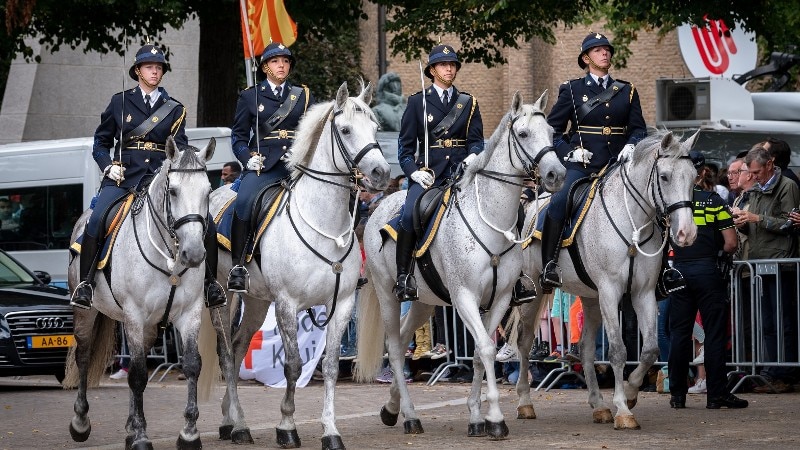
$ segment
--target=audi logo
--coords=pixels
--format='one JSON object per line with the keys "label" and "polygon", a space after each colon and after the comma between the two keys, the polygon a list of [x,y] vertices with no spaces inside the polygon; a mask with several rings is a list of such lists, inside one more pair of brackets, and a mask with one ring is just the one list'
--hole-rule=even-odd
{"label": "audi logo", "polygon": [[56,329],[64,327],[64,319],[57,317],[46,317],[44,318],[37,318],[35,324],[38,329]]}

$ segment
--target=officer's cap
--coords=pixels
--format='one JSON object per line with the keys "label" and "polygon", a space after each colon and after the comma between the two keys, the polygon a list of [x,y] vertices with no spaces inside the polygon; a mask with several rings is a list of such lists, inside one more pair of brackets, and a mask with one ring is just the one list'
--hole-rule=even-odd
{"label": "officer's cap", "polygon": [[161,63],[165,73],[170,70],[170,66],[166,61],[163,50],[156,46],[151,44],[146,44],[137,51],[134,63],[129,70],[129,75],[133,80],[138,81],[138,77],[136,73],[136,69],[140,64],[151,62]]}
{"label": "officer's cap", "polygon": [[610,43],[607,37],[599,33],[592,32],[586,36],[581,45],[581,51],[578,57],[578,64],[581,69],[585,69],[587,65],[582,59],[582,57],[586,52],[592,48],[602,46],[609,46],[612,58],[614,53],[614,47]]}
{"label": "officer's cap", "polygon": [[457,70],[460,70],[461,65],[456,52],[452,46],[442,44],[434,47],[429,54],[428,64],[424,70],[424,74],[430,79],[433,80],[434,78],[430,70],[433,65],[443,62],[455,62]]}
{"label": "officer's cap", "polygon": [[691,150],[689,153],[689,158],[691,159],[692,163],[697,170],[701,169],[705,164],[705,160],[704,155],[700,152],[696,150]]}
{"label": "officer's cap", "polygon": [[289,59],[290,63],[290,70],[295,65],[295,59],[290,49],[281,43],[277,42],[271,42],[265,49],[261,56],[260,60],[260,64],[263,64],[267,62],[272,58],[279,56],[284,56]]}

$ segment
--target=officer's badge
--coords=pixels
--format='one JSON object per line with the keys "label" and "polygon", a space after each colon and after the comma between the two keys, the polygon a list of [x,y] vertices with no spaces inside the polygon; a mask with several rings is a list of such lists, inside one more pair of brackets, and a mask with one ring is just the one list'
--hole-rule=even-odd
{"label": "officer's badge", "polygon": [[153,123],[155,123],[159,121],[159,118],[157,116],[153,116],[151,120],[152,120]]}
{"label": "officer's badge", "polygon": [[463,107],[463,105],[459,103],[455,106],[459,109],[462,109]]}
{"label": "officer's badge", "polygon": [[258,109],[259,112],[263,112],[264,110],[264,106],[263,104],[259,104]]}
{"label": "officer's badge", "polygon": [[583,95],[582,100],[583,102],[587,102],[588,101],[588,97],[587,95]]}
{"label": "officer's badge", "polygon": [[428,122],[432,122],[433,121],[433,117],[432,114],[428,114],[427,118]]}
{"label": "officer's badge", "polygon": [[443,50],[444,55],[445,54],[449,54],[450,52],[448,48],[446,46]]}
{"label": "officer's badge", "polygon": [[278,48],[282,50],[286,48],[285,47],[283,44],[279,44],[278,47]]}
{"label": "officer's badge", "polygon": [[132,117],[129,113],[129,116],[128,114],[125,121],[128,123],[130,123],[132,121]]}
{"label": "officer's badge", "polygon": [[265,86],[262,85],[261,88],[262,92],[263,91],[265,90]]}
{"label": "officer's badge", "polygon": [[291,102],[292,101],[293,101],[298,97],[295,95],[290,95]]}

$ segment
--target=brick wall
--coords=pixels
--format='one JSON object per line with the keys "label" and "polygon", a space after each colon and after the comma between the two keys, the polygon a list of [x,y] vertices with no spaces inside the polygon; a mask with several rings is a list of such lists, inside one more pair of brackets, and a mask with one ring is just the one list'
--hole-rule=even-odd
{"label": "brick wall", "polygon": [[[503,114],[508,110],[513,93],[519,89],[526,103],[533,103],[544,90],[548,89],[549,100],[547,109],[555,102],[559,85],[566,80],[583,76],[583,71],[577,66],[577,58],[583,38],[591,31],[605,33],[601,23],[587,27],[562,28],[556,31],[556,45],[548,45],[537,39],[528,43],[522,42],[519,49],[504,51],[509,63],[502,66],[489,69],[482,64],[463,64],[455,84],[458,88],[476,96],[481,109],[485,128],[484,133],[488,137],[497,125]],[[659,78],[686,77],[690,74],[681,57],[676,32],[670,32],[663,38],[659,38],[656,32],[640,32],[638,40],[631,45],[632,54],[625,69],[611,69],[612,76],[633,83],[639,92],[645,120],[651,126],[655,126],[655,81]],[[377,5],[365,2],[364,7],[370,19],[361,21],[360,32],[362,47],[362,72],[376,85],[378,77],[377,54],[378,45],[377,32]],[[405,96],[420,91],[419,65],[417,61],[405,62],[402,56],[393,58],[390,53],[388,70],[400,74]],[[441,42],[451,44],[458,50],[461,46],[456,38],[443,37]],[[426,61],[429,49],[425,49],[423,57]],[[392,37],[387,36],[387,44]]]}

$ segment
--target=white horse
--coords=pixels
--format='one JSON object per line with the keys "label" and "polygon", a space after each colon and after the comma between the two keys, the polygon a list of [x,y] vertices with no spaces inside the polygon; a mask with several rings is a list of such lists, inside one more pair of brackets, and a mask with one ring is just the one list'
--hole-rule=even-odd
{"label": "white horse", "polygon": [[[468,402],[470,414],[468,435],[504,439],[509,433],[500,408],[494,368],[495,344],[491,338],[510,303],[512,290],[522,268],[522,250],[515,232],[523,177],[535,177],[551,192],[562,187],[565,170],[552,150],[552,131],[543,112],[547,101],[546,91],[534,105],[524,105],[518,92],[513,96],[510,110],[503,118],[481,154],[470,165],[455,187],[446,212],[441,217],[440,232],[428,250],[458,312],[475,340],[473,385]],[[447,305],[435,295],[418,273],[417,278],[419,298],[400,324],[400,304],[392,292],[396,270],[394,241],[383,241],[380,230],[405,202],[406,191],[400,191],[382,201],[367,223],[364,237],[370,283],[363,288],[359,306],[357,379],[364,381],[373,379],[382,359],[385,332],[391,366],[394,374],[389,400],[380,411],[383,424],[394,425],[401,410],[405,419],[405,433],[423,433],[423,428],[411,401],[403,375],[404,348],[416,329],[429,319],[436,305]],[[480,391],[485,370],[487,382],[488,415],[483,419],[480,409]],[[481,308],[488,310],[481,319]]]}
{"label": "white horse", "polygon": [[[579,348],[595,423],[612,423],[612,415],[600,392],[594,367],[596,334],[602,320],[609,343],[608,355],[616,377],[613,402],[617,409],[613,421],[615,429],[638,429],[639,425],[629,409],[636,405],[639,388],[646,373],[658,357],[655,289],[662,263],[661,255],[669,232],[674,246],[688,246],[694,241],[697,231],[692,212],[692,192],[697,172],[687,155],[696,135],[682,143],[667,132],[659,132],[644,139],[636,147],[631,161],[610,170],[601,183],[572,245],[578,248],[584,268],[597,289],[586,285],[577,274],[572,258],[562,248],[560,258],[564,291],[581,297],[584,315],[584,322]],[[618,315],[621,299],[628,290],[643,339],[640,363],[625,383],[622,373],[627,356]],[[518,328],[517,341],[518,354],[527,355],[538,329],[541,309],[548,306],[539,296],[536,301],[520,306],[521,324]],[[521,370],[517,385],[519,418],[535,418],[528,381],[528,370]],[[541,241],[535,240],[526,249],[526,268],[533,273],[541,273]],[[531,224],[539,212],[529,207],[526,223]]]}
{"label": "white horse", "polygon": [[[192,148],[179,151],[170,137],[166,145],[166,159],[144,194],[136,198],[118,233],[111,255],[110,263],[113,269],[105,269],[98,275],[91,309],[74,308],[75,334],[76,345],[71,348],[68,357],[65,387],[79,387],[69,430],[74,441],[85,442],[92,431],[88,414],[87,387],[98,385],[114,349],[116,320],[123,323],[130,356],[128,383],[130,390],[129,416],[126,425],[126,448],[146,449],[153,447],[147,435],[142,396],[148,380],[146,356],[157,337],[160,323],[172,322],[183,339],[182,367],[188,383],[188,399],[184,414],[186,422],[178,437],[177,448],[198,448],[202,446],[196,424],[199,413],[197,403],[197,378],[201,368],[197,340],[201,314],[204,308],[203,289],[205,250],[203,241],[208,211],[208,197],[211,190],[205,163],[213,155],[215,144],[213,138],[204,150],[197,152]],[[78,283],[78,258],[72,258],[68,273],[69,284],[72,291]],[[82,232],[91,211],[86,211],[76,223],[72,240]]]}
{"label": "white horse", "polygon": [[[294,394],[302,363],[297,340],[297,312],[320,304],[327,307],[326,352],[323,362],[325,396],[321,420],[323,427],[322,448],[345,448],[335,424],[334,389],[338,374],[339,343],[350,319],[361,265],[359,245],[353,231],[355,209],[348,209],[357,182],[370,191],[381,191],[389,185],[390,169],[376,141],[377,121],[369,106],[371,91],[369,85],[363,87],[359,97],[348,97],[347,83],[338,89],[335,101],[314,105],[307,111],[298,128],[289,163],[292,178],[285,202],[264,232],[259,242],[260,266],[253,260],[246,266],[250,275],[249,293],[243,294],[245,306],[241,324],[234,326],[232,359],[222,351],[223,365],[229,364],[238,371],[252,337],[262,324],[269,306],[273,302],[286,357],[284,367],[287,386],[281,407],[282,419],[277,428],[277,443],[282,448],[293,448],[301,446],[294,419]],[[232,393],[230,388],[223,402],[224,419],[220,431],[221,438],[231,438],[235,443],[252,442],[244,418],[229,416]],[[215,216],[236,193],[225,187],[212,192],[210,212]],[[219,277],[225,279],[230,269],[230,256],[226,253],[219,258]]]}

